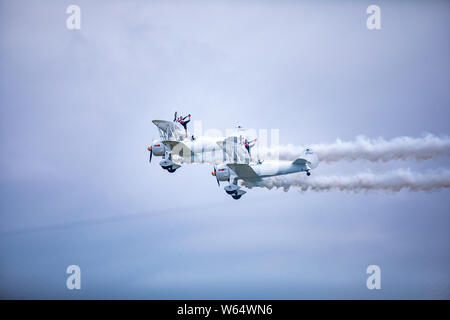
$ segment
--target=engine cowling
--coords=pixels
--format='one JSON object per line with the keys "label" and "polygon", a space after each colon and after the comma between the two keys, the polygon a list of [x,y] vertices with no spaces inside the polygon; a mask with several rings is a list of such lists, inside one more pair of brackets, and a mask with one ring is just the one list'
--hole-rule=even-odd
{"label": "engine cowling", "polygon": [[215,175],[218,181],[229,181],[230,177],[230,172],[229,168],[225,165],[220,165],[216,167]]}
{"label": "engine cowling", "polygon": [[160,143],[162,142],[158,140],[154,140],[152,144],[152,151],[155,156],[163,156],[165,153],[165,148],[164,144]]}

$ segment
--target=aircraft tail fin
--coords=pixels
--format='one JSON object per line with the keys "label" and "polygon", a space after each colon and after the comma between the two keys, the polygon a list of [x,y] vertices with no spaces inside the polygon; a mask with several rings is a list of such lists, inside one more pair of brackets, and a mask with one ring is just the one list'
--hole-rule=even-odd
{"label": "aircraft tail fin", "polygon": [[313,152],[310,148],[307,148],[302,156],[293,161],[293,164],[298,165],[304,165],[311,169],[313,169],[317,167],[318,165],[318,157]]}

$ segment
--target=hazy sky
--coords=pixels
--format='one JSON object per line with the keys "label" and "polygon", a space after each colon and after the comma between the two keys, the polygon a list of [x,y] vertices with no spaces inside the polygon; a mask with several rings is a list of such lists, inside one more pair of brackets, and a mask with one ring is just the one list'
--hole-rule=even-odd
{"label": "hazy sky", "polygon": [[[350,140],[361,134],[371,138],[418,137],[427,132],[437,135],[449,135],[450,5],[448,1],[229,1],[0,1],[0,192],[0,298],[205,298],[209,299],[390,298],[450,298],[449,191],[385,193],[311,192],[253,189],[237,202],[218,187],[208,165],[184,166],[173,175],[161,169],[156,158],[150,166],[146,148],[157,135],[152,119],[171,119],[174,109],[203,121],[203,128],[227,129],[239,124],[249,128],[279,129],[281,144],[333,143],[336,139]],[[320,164],[313,175],[352,174],[369,169],[380,173],[402,167],[417,171],[450,166],[448,158],[420,162],[408,161]],[[66,267],[72,264],[81,266],[83,290],[66,290]],[[381,291],[366,289],[366,267],[374,263],[382,267]],[[369,31],[366,26],[366,8],[371,4],[380,5],[382,30]],[[66,29],[66,7],[72,3],[81,7],[81,30]]]}

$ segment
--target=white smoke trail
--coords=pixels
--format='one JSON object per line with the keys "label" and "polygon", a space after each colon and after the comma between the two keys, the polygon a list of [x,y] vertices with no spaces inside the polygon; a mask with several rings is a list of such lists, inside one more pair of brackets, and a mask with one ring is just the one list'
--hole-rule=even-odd
{"label": "white smoke trail", "polygon": [[[402,137],[398,137],[391,140],[385,140],[381,138],[375,139],[370,139],[363,136],[359,136],[353,141],[342,141],[338,139],[335,143],[329,144],[314,144],[309,146],[314,152],[320,161],[333,162],[343,160],[353,161],[359,159],[369,160],[374,162],[379,161],[404,160],[410,158],[418,160],[424,160],[440,156],[450,157],[450,137],[438,137],[428,134],[420,138]],[[261,157],[266,156],[283,160],[292,160],[301,155],[306,150],[304,146],[285,145],[272,148],[259,148],[257,152]]]}
{"label": "white smoke trail", "polygon": [[[316,191],[339,190],[355,191],[374,190],[382,190],[396,192],[403,190],[414,191],[432,191],[446,188],[450,188],[450,170],[442,169],[424,174],[414,173],[409,170],[399,169],[398,170],[382,174],[377,174],[370,172],[366,172],[355,175],[347,176],[340,176],[336,175],[330,176],[312,176],[308,177],[303,174],[297,174],[267,178],[257,185],[257,187],[264,187],[269,189],[276,188],[283,188],[286,192],[291,187],[297,187],[304,191],[311,190]],[[251,189],[252,185],[243,184]]]}

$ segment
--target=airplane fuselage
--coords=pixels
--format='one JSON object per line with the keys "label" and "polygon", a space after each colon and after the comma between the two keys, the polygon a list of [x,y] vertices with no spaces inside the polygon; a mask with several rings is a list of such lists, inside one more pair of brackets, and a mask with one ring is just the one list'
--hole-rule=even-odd
{"label": "airplane fuselage", "polygon": [[295,164],[289,161],[276,161],[272,162],[266,161],[261,164],[254,164],[250,165],[250,166],[260,178],[264,178],[273,176],[282,175],[300,172],[307,171],[309,170],[308,166]]}

